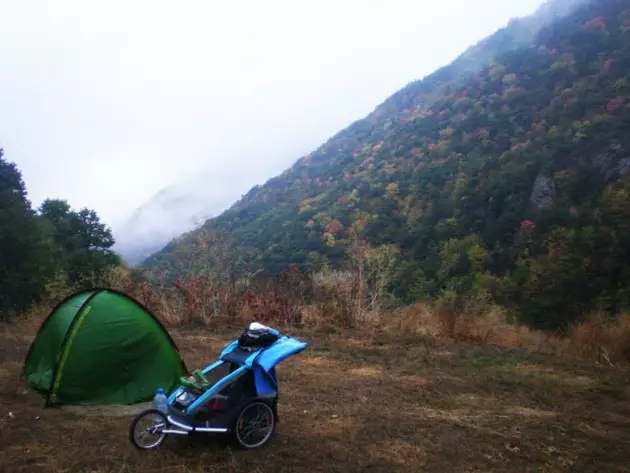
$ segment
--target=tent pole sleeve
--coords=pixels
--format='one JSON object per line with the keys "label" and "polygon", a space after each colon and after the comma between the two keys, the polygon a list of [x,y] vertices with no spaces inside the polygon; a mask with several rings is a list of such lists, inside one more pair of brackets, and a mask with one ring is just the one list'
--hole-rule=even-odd
{"label": "tent pole sleeve", "polygon": [[57,402],[57,395],[63,369],[68,356],[69,351],[75,336],[78,330],[85,319],[91,308],[89,304],[95,296],[99,294],[102,291],[96,291],[83,303],[69,327],[61,347],[61,357],[57,363],[54,372],[50,390],[46,402],[46,406],[49,406]]}
{"label": "tent pole sleeve", "polygon": [[54,307],[48,314],[38,329],[31,343],[23,364],[22,373],[26,376],[26,367],[29,361],[29,359],[34,349],[35,343],[47,324],[48,324],[55,313],[66,303],[72,299],[82,294],[93,292],[91,289],[86,291],[80,291],[69,295],[65,297],[54,306]]}

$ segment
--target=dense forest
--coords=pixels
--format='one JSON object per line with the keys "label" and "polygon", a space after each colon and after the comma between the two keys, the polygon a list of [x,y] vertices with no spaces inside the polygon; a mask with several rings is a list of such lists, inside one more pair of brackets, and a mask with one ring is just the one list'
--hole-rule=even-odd
{"label": "dense forest", "polygon": [[96,213],[90,209],[72,210],[66,201],[54,199],[46,199],[37,210],[32,209],[20,171],[15,164],[5,159],[4,150],[0,150],[0,321],[6,320],[13,314],[22,312],[50,297],[53,303],[58,302],[59,296],[69,290],[86,288],[97,285],[107,270],[120,265],[120,258],[110,250],[114,242],[110,229],[101,223]]}
{"label": "dense forest", "polygon": [[294,263],[307,271],[343,267],[358,244],[375,251],[389,248],[396,264],[387,289],[398,302],[432,301],[453,293],[460,302],[485,294],[527,323],[543,329],[559,329],[596,310],[614,314],[630,309],[630,63],[630,4],[623,0],[599,0],[595,2],[554,1],[529,18],[514,21],[461,56],[454,63],[398,91],[364,119],[354,123],[280,175],[255,188],[223,214],[207,222],[203,228],[175,240],[140,265],[155,278],[173,280],[208,268],[204,261],[216,249],[239,276],[261,271],[273,276]]}

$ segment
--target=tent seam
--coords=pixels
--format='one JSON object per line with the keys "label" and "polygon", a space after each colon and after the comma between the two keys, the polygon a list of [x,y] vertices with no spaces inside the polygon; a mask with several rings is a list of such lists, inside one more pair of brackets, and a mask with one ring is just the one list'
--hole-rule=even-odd
{"label": "tent seam", "polygon": [[[103,291],[103,289],[97,289],[87,298],[76,313],[68,328],[61,346],[60,351],[62,354],[66,352],[66,348],[68,341],[74,332],[79,318],[81,318],[86,307],[95,297]],[[62,367],[60,358],[58,358],[55,364],[54,371],[46,402],[46,407],[56,403],[55,385],[58,378],[59,372]]]}
{"label": "tent seam", "polygon": [[75,337],[90,311],[92,306],[88,306],[81,311],[76,323],[72,329],[62,352],[55,378],[54,377],[52,385],[51,400],[55,401],[63,373],[64,368],[72,345]]}
{"label": "tent seam", "polygon": [[33,338],[26,356],[23,363],[22,371],[24,376],[26,375],[26,368],[28,364],[29,359],[32,354],[34,347],[39,336],[43,331],[46,326],[50,321],[52,317],[61,307],[74,298],[79,296],[83,294],[90,293],[94,292],[94,290],[84,290],[76,292],[65,297],[58,303],[54,306],[40,326],[37,331]]}

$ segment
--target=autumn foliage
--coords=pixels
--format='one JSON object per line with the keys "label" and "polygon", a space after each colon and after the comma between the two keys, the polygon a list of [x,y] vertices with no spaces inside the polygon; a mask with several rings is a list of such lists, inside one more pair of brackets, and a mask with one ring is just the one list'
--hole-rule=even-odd
{"label": "autumn foliage", "polygon": [[[156,279],[172,281],[199,274],[207,277],[229,260],[238,279],[260,272],[276,278],[293,263],[312,276],[323,272],[351,291],[344,301],[329,296],[322,299],[328,310],[366,317],[377,306],[423,302],[438,304],[454,295],[458,308],[464,301],[490,298],[513,318],[532,328],[568,332],[570,327],[598,310],[613,316],[630,311],[629,233],[630,139],[627,132],[630,124],[630,10],[626,1],[600,0],[593,2],[550,2],[531,18],[515,21],[465,52],[452,63],[396,92],[365,118],[352,124],[264,185],[258,186],[212,221],[213,233],[206,226],[151,257],[142,267]],[[201,256],[205,250],[196,239],[218,247],[221,233],[232,239],[209,265]],[[397,249],[396,259],[375,257],[375,249]],[[387,287],[376,282],[374,271],[387,273]],[[558,11],[567,13],[579,5],[569,18],[558,18]],[[212,287],[223,287],[228,283],[223,276]],[[316,290],[327,294],[328,286],[322,283]],[[349,259],[354,266],[351,277],[347,275]]]}

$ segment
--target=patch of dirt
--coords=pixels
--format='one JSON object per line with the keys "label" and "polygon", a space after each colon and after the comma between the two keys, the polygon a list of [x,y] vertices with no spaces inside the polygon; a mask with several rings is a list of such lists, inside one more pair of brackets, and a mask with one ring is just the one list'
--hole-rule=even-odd
{"label": "patch of dirt", "polygon": [[151,408],[151,402],[130,405],[63,405],[58,408],[61,410],[66,411],[76,415],[85,416],[123,417],[132,417],[144,410]]}
{"label": "patch of dirt", "polygon": [[[306,351],[283,362],[277,369],[280,385],[279,422],[274,439],[259,452],[240,452],[211,437],[169,437],[156,452],[138,452],[126,439],[131,417],[151,403],[128,406],[65,406],[45,410],[41,397],[28,395],[19,371],[28,342],[6,331],[0,334],[1,355],[0,366],[0,472],[25,473],[97,472],[102,473],[202,473],[250,472],[260,473],[397,472],[497,472],[627,472],[630,461],[630,372],[580,364],[570,364],[548,356],[533,363],[531,356],[489,347],[452,344],[444,357],[445,348],[436,343],[406,341],[404,348],[393,339],[381,338],[376,345],[368,335],[301,334],[296,330],[296,337],[310,341]],[[189,331],[180,333],[182,352],[189,368],[202,367],[214,361],[233,334],[221,336]]]}

